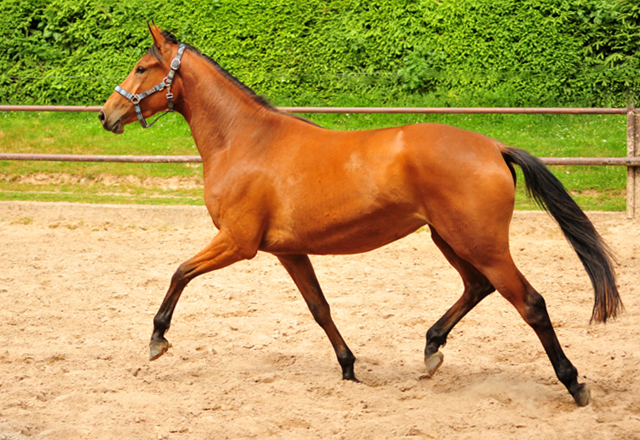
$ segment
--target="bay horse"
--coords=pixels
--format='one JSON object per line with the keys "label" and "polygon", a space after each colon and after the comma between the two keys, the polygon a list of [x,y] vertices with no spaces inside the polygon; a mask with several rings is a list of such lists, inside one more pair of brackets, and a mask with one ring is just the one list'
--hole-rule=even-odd
{"label": "bay horse", "polygon": [[586,215],[541,161],[523,150],[504,145],[480,134],[441,124],[427,123],[364,131],[332,131],[304,119],[277,110],[208,57],[153,24],[147,24],[154,43],[104,105],[98,117],[106,130],[121,134],[125,125],[139,120],[143,127],[150,126],[145,119],[161,111],[178,111],[187,121],[203,162],[205,205],[218,232],[207,247],[178,267],[155,319],[150,344],[150,360],[155,360],[170,348],[164,336],[184,287],[197,276],[254,257],[259,250],[276,256],[291,276],[318,324],[326,333],[336,353],[343,379],[357,381],[354,371],[355,358],[335,326],[308,254],[354,254],[372,250],[402,238],[427,224],[436,245],[461,276],[465,288],[460,298],[427,332],[424,356],[428,376],[433,375],[443,362],[442,348],[451,329],[481,300],[496,290],[507,299],[537,334],[558,377],[580,407],[590,403],[589,385],[578,382],[578,372],[561,349],[543,299],[517,268],[509,251],[509,228],[514,208],[516,177],[513,164],[522,168],[528,192],[555,220],[581,260],[591,280],[596,296],[591,320],[603,322],[616,316],[623,308],[615,283],[613,255]]}

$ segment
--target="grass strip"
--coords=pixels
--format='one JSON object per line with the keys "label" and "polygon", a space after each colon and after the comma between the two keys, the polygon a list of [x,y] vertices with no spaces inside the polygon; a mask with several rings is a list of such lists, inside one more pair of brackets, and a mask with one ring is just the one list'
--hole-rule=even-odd
{"label": "grass strip", "polygon": [[[0,200],[78,201],[92,203],[176,204],[201,204],[202,164],[133,164],[0,161]],[[482,133],[509,145],[525,149],[538,156],[557,157],[624,157],[626,153],[626,118],[622,115],[415,115],[389,114],[313,114],[303,115],[325,127],[338,130],[360,130],[426,122],[443,123]],[[152,129],[144,130],[134,124],[127,126],[125,134],[118,136],[103,130],[94,113],[39,113],[3,112],[0,116],[0,151],[18,153],[149,155],[198,155],[187,125],[179,115],[171,115],[159,121]],[[626,168],[613,166],[554,166],[550,169],[560,179],[584,210],[625,210]],[[517,209],[535,209],[522,190],[521,182],[516,200]],[[55,181],[45,178],[38,182],[37,176],[70,176],[67,180]],[[359,104],[346,101],[338,105],[355,106]],[[176,177],[184,182],[175,184]]]}

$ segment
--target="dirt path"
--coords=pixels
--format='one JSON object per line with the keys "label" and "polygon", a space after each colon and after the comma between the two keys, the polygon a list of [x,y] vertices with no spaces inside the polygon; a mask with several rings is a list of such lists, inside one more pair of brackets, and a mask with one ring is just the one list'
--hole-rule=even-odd
{"label": "dirt path", "polygon": [[455,328],[444,351],[445,362],[433,379],[426,379],[422,359],[425,332],[461,294],[461,281],[423,231],[377,251],[358,256],[311,257],[339,328],[357,357],[356,372],[362,383],[343,382],[332,348],[277,259],[266,254],[192,281],[179,303],[168,338],[174,345],[168,354],[151,364],[146,359],[153,318],[176,266],[200,250],[214,236],[203,208],[118,207],[58,204],[0,203],[0,412],[0,440],[12,439],[370,439],[640,439],[640,223],[627,220],[624,214],[589,214],[619,256],[619,284],[627,311],[620,319],[607,325],[588,325],[593,301],[586,273],[552,221],[542,213],[516,213],[512,229],[512,251],[520,269],[545,297],[559,337],[566,352],[592,390],[592,404],[579,409],[557,379],[535,335],[501,296],[492,294]]}

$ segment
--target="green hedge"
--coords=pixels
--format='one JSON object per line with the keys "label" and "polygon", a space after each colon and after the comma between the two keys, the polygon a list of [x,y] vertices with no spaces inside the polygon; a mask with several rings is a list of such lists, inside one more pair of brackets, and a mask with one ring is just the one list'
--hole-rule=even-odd
{"label": "green hedge", "polygon": [[145,22],[151,20],[217,60],[221,65],[259,93],[272,97],[279,104],[331,104],[346,99],[364,104],[436,101],[445,105],[625,105],[636,102],[640,88],[640,2],[633,0],[246,0],[171,1],[167,0],[90,1],[86,0],[0,0],[0,104],[101,104],[151,44]]}

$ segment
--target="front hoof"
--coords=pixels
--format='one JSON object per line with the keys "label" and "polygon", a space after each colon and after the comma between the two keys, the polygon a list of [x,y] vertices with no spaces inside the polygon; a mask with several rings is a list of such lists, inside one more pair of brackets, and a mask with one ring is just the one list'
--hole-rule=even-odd
{"label": "front hoof", "polygon": [[590,387],[586,384],[580,384],[578,389],[574,395],[573,393],[573,397],[578,406],[583,407],[589,404],[590,400]]}
{"label": "front hoof", "polygon": [[352,366],[343,369],[342,379],[352,381],[357,383],[361,382],[355,377],[353,365],[350,365]]}
{"label": "front hoof", "polygon": [[347,380],[356,383],[360,383],[360,379],[359,381],[355,376],[356,375],[350,374],[352,375],[343,375],[343,380]]}
{"label": "front hoof", "polygon": [[168,341],[164,339],[156,341],[152,341],[150,344],[150,361],[156,360],[161,356],[168,351],[170,345]]}
{"label": "front hoof", "polygon": [[425,365],[427,369],[427,374],[430,378],[435,374],[439,367],[442,365],[444,357],[442,353],[438,351],[425,359]]}

